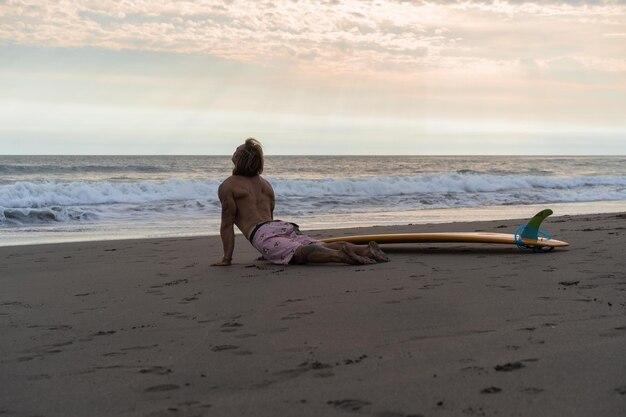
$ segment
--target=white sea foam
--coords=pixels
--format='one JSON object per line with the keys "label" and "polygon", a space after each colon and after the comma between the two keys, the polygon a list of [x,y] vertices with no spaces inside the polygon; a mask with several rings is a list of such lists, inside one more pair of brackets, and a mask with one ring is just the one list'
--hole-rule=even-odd
{"label": "white sea foam", "polygon": [[123,182],[103,181],[94,182],[78,181],[65,182],[57,181],[23,182],[0,186],[0,206],[7,208],[37,208],[55,205],[88,205],[130,203],[136,204],[163,201],[175,201],[195,199],[215,199],[217,187],[220,183],[216,180],[207,181],[185,180],[168,180],[164,181]]}
{"label": "white sea foam", "polygon": [[513,190],[538,189],[542,190],[551,189],[575,189],[583,187],[610,186],[626,187],[626,177],[595,177],[591,176],[566,178],[558,177],[545,177],[525,175],[501,175],[465,173],[446,173],[388,177],[373,177],[309,180],[276,180],[272,182],[277,194],[295,196],[367,196],[371,197],[401,195],[424,193],[466,193],[491,192]]}
{"label": "white sea foam", "polygon": [[[312,179],[293,179],[269,178],[279,199],[281,215],[309,215],[331,210],[344,213],[357,210],[364,212],[370,211],[430,208],[467,207],[557,202],[571,202],[626,199],[626,176],[576,176],[570,177],[482,174],[474,172],[452,172],[447,173],[398,176]],[[125,220],[138,218],[206,216],[218,216],[219,202],[217,198],[218,179],[199,180],[193,179],[170,179],[162,181],[20,181],[0,186],[0,224],[17,224],[88,221],[100,219],[112,219]]]}

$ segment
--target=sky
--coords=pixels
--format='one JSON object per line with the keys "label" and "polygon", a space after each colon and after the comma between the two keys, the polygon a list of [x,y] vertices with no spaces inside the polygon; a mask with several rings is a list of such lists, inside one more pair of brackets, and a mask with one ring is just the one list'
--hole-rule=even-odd
{"label": "sky", "polygon": [[569,155],[626,154],[626,0],[451,1],[351,0],[189,1],[167,0],[0,0],[0,154],[228,154],[247,137],[259,138],[268,154],[564,154]]}

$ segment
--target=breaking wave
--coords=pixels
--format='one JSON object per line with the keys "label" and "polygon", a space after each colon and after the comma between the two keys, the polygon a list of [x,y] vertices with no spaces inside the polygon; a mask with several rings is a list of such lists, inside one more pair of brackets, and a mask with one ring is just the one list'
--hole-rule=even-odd
{"label": "breaking wave", "polygon": [[[445,173],[398,176],[382,176],[330,179],[284,179],[268,177],[274,188],[278,199],[277,213],[284,216],[334,212],[414,210],[422,208],[474,207],[497,205],[608,200],[626,200],[626,176],[589,176],[555,177],[536,175],[507,175],[483,174],[468,170]],[[219,216],[219,202],[216,195],[220,180],[171,179],[160,181],[20,181],[0,186],[0,225],[19,225],[59,222],[63,223],[109,219],[123,220],[160,217],[193,216]]]}

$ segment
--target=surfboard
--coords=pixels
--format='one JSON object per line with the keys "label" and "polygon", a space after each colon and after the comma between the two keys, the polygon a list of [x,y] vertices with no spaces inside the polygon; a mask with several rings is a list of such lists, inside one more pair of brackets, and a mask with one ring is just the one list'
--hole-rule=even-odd
{"label": "surfboard", "polygon": [[504,244],[513,244],[523,249],[532,250],[536,252],[551,250],[558,247],[568,247],[569,243],[554,239],[544,230],[540,228],[542,221],[553,213],[549,208],[536,214],[528,223],[520,226],[513,234],[481,232],[461,232],[427,233],[378,234],[343,236],[327,238],[321,241],[328,243],[342,241],[357,244],[366,244],[370,241],[375,241],[380,244],[415,243],[481,243]]}

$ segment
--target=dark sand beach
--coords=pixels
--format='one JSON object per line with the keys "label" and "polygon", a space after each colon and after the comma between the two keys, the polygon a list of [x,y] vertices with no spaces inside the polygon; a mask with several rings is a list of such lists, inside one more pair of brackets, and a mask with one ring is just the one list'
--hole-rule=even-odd
{"label": "dark sand beach", "polygon": [[[234,265],[225,269],[208,266],[222,255],[220,237],[109,241],[0,248],[0,416],[373,416],[377,417],[448,416],[625,416],[626,406],[626,214],[550,217],[544,225],[556,239],[568,241],[572,246],[542,254],[525,253],[513,246],[462,244],[395,245],[387,247],[391,263],[362,266],[277,266],[256,260],[257,254],[241,235],[237,237]],[[491,222],[401,226],[312,232],[317,237],[363,233],[448,231],[512,232],[521,220]]]}

